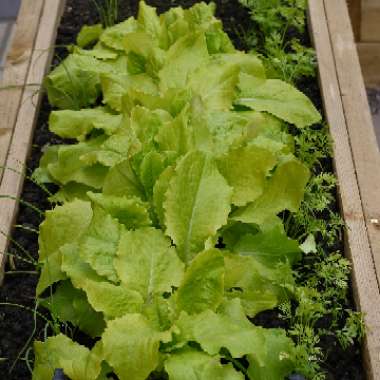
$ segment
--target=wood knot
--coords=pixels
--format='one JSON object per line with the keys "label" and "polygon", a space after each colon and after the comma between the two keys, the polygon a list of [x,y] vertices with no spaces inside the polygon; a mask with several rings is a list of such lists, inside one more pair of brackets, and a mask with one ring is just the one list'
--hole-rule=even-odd
{"label": "wood knot", "polygon": [[14,46],[9,53],[7,58],[8,62],[9,63],[13,65],[21,63],[25,61],[29,58],[30,54],[30,49],[25,49],[25,47],[19,46]]}

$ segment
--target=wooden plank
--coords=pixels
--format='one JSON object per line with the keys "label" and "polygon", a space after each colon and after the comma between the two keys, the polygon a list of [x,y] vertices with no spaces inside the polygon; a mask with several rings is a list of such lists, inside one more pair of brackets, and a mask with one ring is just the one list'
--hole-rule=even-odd
{"label": "wooden plank", "polygon": [[3,174],[3,170],[8,152],[23,92],[32,56],[32,52],[37,34],[39,24],[44,0],[23,0],[18,18],[16,22],[14,38],[8,55],[0,84],[0,183]]}
{"label": "wooden plank", "polygon": [[[357,46],[360,61],[363,75],[364,81],[367,86],[380,86],[380,42],[375,43],[358,43]],[[380,34],[379,36],[379,42],[380,40]]]}
{"label": "wooden plank", "polygon": [[347,0],[348,5],[354,33],[356,41],[360,41],[361,37],[361,24],[362,20],[361,16],[362,10],[362,0]]}
{"label": "wooden plank", "polygon": [[378,280],[380,283],[380,231],[379,224],[373,222],[377,220],[380,221],[380,155],[367,98],[356,48],[353,37],[346,5],[344,0],[326,1],[325,1],[326,12],[337,70],[338,78],[350,141],[359,187],[368,234],[377,273]]}
{"label": "wooden plank", "polygon": [[361,9],[362,16],[361,29],[361,42],[380,42],[380,0],[362,0]]}
{"label": "wooden plank", "polygon": [[[50,0],[45,2],[36,41],[28,74],[25,89],[23,93],[10,148],[6,163],[7,167],[14,168],[22,170],[25,164],[28,155],[32,140],[34,127],[38,116],[39,106],[42,97],[41,92],[35,92],[35,87],[31,86],[36,83],[41,83],[50,65],[54,49],[51,49],[55,41],[58,24],[64,8],[64,0]],[[17,214],[18,206],[17,198],[21,195],[24,177],[23,174],[12,170],[5,170],[0,186],[0,196],[8,195],[16,199],[5,198],[0,201],[0,225],[6,235],[0,234],[0,284],[3,279],[2,270],[7,256],[1,253],[6,252],[15,218]]]}
{"label": "wooden plank", "polygon": [[[380,379],[380,293],[371,249],[365,223],[359,187],[355,173],[355,167],[351,152],[350,137],[347,130],[344,106],[341,96],[340,86],[335,65],[335,61],[323,0],[309,0],[309,12],[311,32],[318,58],[320,84],[323,96],[325,112],[333,141],[335,170],[337,174],[341,209],[346,224],[345,241],[345,251],[352,264],[352,284],[357,307],[363,312],[367,329],[367,334],[363,349],[364,359],[369,379],[374,380]],[[326,0],[341,6],[342,4],[336,0]],[[341,8],[336,16],[341,17]]]}

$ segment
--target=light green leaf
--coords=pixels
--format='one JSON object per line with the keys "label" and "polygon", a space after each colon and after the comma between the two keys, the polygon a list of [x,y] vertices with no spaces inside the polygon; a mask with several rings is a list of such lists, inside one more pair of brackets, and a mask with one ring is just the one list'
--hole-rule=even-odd
{"label": "light green leaf", "polygon": [[159,344],[161,337],[161,333],[153,328],[149,322],[140,314],[130,314],[120,318],[109,322],[107,327],[102,337],[103,353],[104,357],[113,368],[116,374],[120,380],[145,380],[153,370],[155,370],[159,363]]}
{"label": "light green leaf", "polygon": [[93,109],[83,109],[79,111],[68,110],[54,111],[50,114],[49,121],[49,129],[54,133],[63,138],[77,138],[78,140],[82,140],[94,129],[103,130],[106,134],[111,135],[116,132],[120,125],[122,119],[122,115],[114,115],[106,111],[105,108],[98,107]]}
{"label": "light green leaf", "polygon": [[165,214],[166,232],[172,239],[176,245],[180,256],[185,262],[189,262],[195,254],[204,248],[205,241],[210,237],[215,235],[217,230],[227,222],[227,217],[230,210],[231,189],[223,177],[219,173],[213,160],[200,152],[190,152],[177,165],[175,174],[171,180],[164,204]]}
{"label": "light green leaf", "polygon": [[54,294],[48,298],[44,299],[42,303],[43,306],[48,308],[53,316],[63,322],[70,322],[79,327],[84,332],[94,338],[101,335],[105,327],[105,323],[102,314],[95,311],[88,302],[86,295],[84,292],[74,288],[70,281],[64,281],[59,284]]}
{"label": "light green leaf", "polygon": [[65,251],[63,257],[62,269],[69,277],[76,288],[85,291],[89,302],[95,311],[102,312],[108,318],[112,318],[119,317],[127,313],[132,313],[141,311],[143,300],[140,294],[121,285],[115,285],[108,282],[102,277],[97,274],[89,265],[82,260],[78,253],[78,246],[72,245],[71,247],[65,246]]}
{"label": "light green leaf", "polygon": [[34,346],[35,360],[32,380],[52,380],[55,369],[59,368],[63,369],[65,374],[72,380],[93,380],[97,378],[101,370],[101,364],[99,358],[91,353],[87,348],[74,342],[63,334],[52,337],[50,337],[44,342],[35,341]]}
{"label": "light green leaf", "polygon": [[139,4],[138,18],[137,20],[140,28],[141,28],[147,33],[154,39],[158,39],[161,33],[161,29],[160,20],[158,16],[155,8],[148,5],[142,0]]}
{"label": "light green leaf", "polygon": [[280,164],[277,168],[272,176],[267,182],[266,186],[262,195],[254,202],[243,208],[239,209],[233,214],[232,219],[247,223],[255,223],[261,226],[265,224],[267,220],[272,220],[272,218],[282,211],[287,210],[294,212],[297,211],[304,196],[304,190],[309,178],[309,170],[300,162],[294,159],[290,159]]}
{"label": "light green leaf", "polygon": [[230,151],[227,155],[221,158],[218,162],[218,167],[222,175],[226,178],[229,185],[233,187],[232,203],[238,206],[243,206],[248,203],[254,201],[263,194],[267,176],[276,163],[276,158],[270,151],[257,147],[251,146]]}
{"label": "light green leaf", "polygon": [[93,215],[90,202],[86,202],[77,200],[70,203],[60,206],[55,207],[53,210],[47,211],[45,219],[40,226],[39,243],[39,260],[43,262],[47,257],[54,253],[65,244],[74,242],[83,235],[89,226]]}
{"label": "light green leaf", "polygon": [[260,60],[253,55],[241,53],[223,54],[213,56],[197,70],[193,72],[189,75],[189,85],[192,90],[201,97],[207,109],[215,111],[227,111],[231,109],[235,94],[240,72],[245,72],[259,78],[264,81],[265,77],[265,70]]}
{"label": "light green leaf", "polygon": [[169,380],[244,380],[244,375],[236,371],[231,364],[226,365],[222,365],[218,356],[211,356],[201,351],[189,348],[180,352],[172,354],[165,362],[165,368],[169,376]]}
{"label": "light green leaf", "polygon": [[290,239],[286,235],[280,228],[276,227],[271,230],[260,232],[254,235],[250,234],[245,235],[237,244],[234,248],[235,251],[244,256],[251,256],[265,265],[271,266],[275,267],[279,262],[288,262],[291,264],[295,264],[301,257],[301,251],[297,240]]}
{"label": "light green leaf", "polygon": [[226,296],[230,299],[240,299],[246,315],[253,317],[258,313],[262,311],[271,309],[278,305],[280,302],[288,300],[290,296],[289,292],[294,286],[294,280],[291,268],[289,264],[282,264],[275,268],[267,267],[256,260],[251,256],[243,256],[236,254],[230,254],[224,253],[225,267],[225,286]]}
{"label": "light green leaf", "polygon": [[[197,315],[184,317],[183,313],[179,324],[186,328],[189,335],[188,339],[193,340],[199,343],[204,351],[211,355],[216,355],[220,353],[221,348],[226,348],[231,354],[233,358],[239,358],[250,353],[255,354],[260,360],[265,354],[265,333],[266,329],[254,326],[245,316],[243,309],[240,307],[238,314],[233,317],[229,315],[222,314],[218,314],[210,310],[206,310],[202,313]],[[239,302],[237,300],[232,302]]]}
{"label": "light green leaf", "polygon": [[282,81],[275,79],[269,79],[264,82],[256,86],[252,86],[247,90],[242,92],[236,101],[236,104],[242,105],[258,111],[265,111],[270,113],[277,117],[301,128],[317,123],[321,120],[321,116],[312,103],[305,95],[292,86]]}
{"label": "light green leaf", "polygon": [[113,71],[112,66],[107,63],[102,62],[88,55],[76,54],[71,54],[48,75],[43,82],[47,92],[50,105],[63,109],[68,109],[79,110],[95,103],[100,94],[100,74]]}
{"label": "light green leaf", "polygon": [[89,192],[88,195],[91,200],[114,218],[115,218],[128,229],[136,228],[151,225],[148,209],[148,205],[139,198],[134,197],[106,195],[99,193],[93,193]]}
{"label": "light green leaf", "polygon": [[141,228],[134,231],[125,231],[122,236],[114,263],[119,277],[124,284],[130,289],[136,290],[143,296],[145,300],[150,300],[153,296],[171,292],[173,287],[178,287],[183,277],[184,265],[177,256],[175,248],[171,246],[171,240],[166,238],[161,230],[157,230],[153,228]]}
{"label": "light green leaf", "polygon": [[165,64],[159,73],[160,83],[160,88],[163,92],[170,88],[181,88],[185,87],[188,75],[197,68],[205,64],[209,56],[205,37],[203,33],[192,33],[184,36],[178,39],[169,49],[166,56]]}
{"label": "light green leaf", "polygon": [[95,206],[93,219],[86,233],[81,239],[79,246],[79,253],[82,259],[92,267],[99,275],[104,277],[113,282],[117,283],[118,279],[113,264],[113,259],[116,255],[117,248],[119,241],[121,228],[117,220],[100,208]]}
{"label": "light green leaf", "polygon": [[53,284],[61,280],[66,279],[66,274],[62,271],[61,267],[62,263],[62,254],[59,248],[57,251],[48,255],[43,262],[40,275],[36,289],[36,296],[40,295],[43,291]]}
{"label": "light green leaf", "polygon": [[90,187],[82,184],[73,182],[69,182],[69,183],[61,187],[56,193],[49,197],[49,201],[53,204],[61,204],[74,201],[75,200],[90,201],[87,195],[88,190],[89,191],[94,189]]}
{"label": "light green leaf", "polygon": [[57,154],[53,155],[49,152],[52,148],[55,152],[55,147],[49,148],[45,154],[48,157],[43,157],[44,163],[47,172],[50,178],[59,183],[65,185],[70,182],[74,182],[95,188],[100,188],[109,169],[105,167],[105,166],[95,162],[86,162],[86,156],[95,152],[100,149],[105,138],[101,136],[90,140],[73,145],[60,145],[57,150]]}
{"label": "light green leaf", "polygon": [[79,47],[83,48],[97,41],[102,33],[103,32],[103,28],[101,24],[97,24],[93,25],[84,25],[81,29],[78,35],[76,40]]}
{"label": "light green leaf", "polygon": [[136,174],[131,165],[129,160],[126,160],[112,167],[105,178],[103,186],[103,194],[106,195],[118,196],[137,197],[144,199],[144,189]]}
{"label": "light green leaf", "polygon": [[249,380],[282,380],[285,378],[295,370],[295,354],[294,345],[290,338],[286,336],[285,331],[278,329],[267,329],[265,336],[265,356],[262,361],[258,361],[255,355],[248,355],[248,360],[250,364],[248,370]]}
{"label": "light green leaf", "polygon": [[124,51],[124,39],[127,34],[136,31],[138,26],[137,21],[132,17],[128,18],[128,19],[105,30],[100,37],[100,41],[110,48],[121,51]]}
{"label": "light green leaf", "polygon": [[131,98],[130,101],[133,100],[133,95],[135,91],[154,96],[158,91],[153,79],[146,74],[142,73],[143,74],[130,75],[118,73],[107,72],[100,76],[103,98],[103,102],[116,111],[121,112],[123,109],[123,97]]}
{"label": "light green leaf", "polygon": [[305,240],[299,247],[305,254],[313,253],[317,253],[317,251],[316,242],[313,234],[309,234]]}
{"label": "light green leaf", "polygon": [[186,270],[185,276],[176,294],[176,298],[178,309],[186,311],[190,314],[199,313],[208,309],[215,310],[219,305],[223,299],[224,279],[224,262],[223,257],[218,249],[210,249],[197,255]]}
{"label": "light green leaf", "polygon": [[165,216],[164,203],[166,199],[166,193],[169,187],[170,182],[175,173],[174,166],[169,166],[163,171],[157,180],[154,186],[153,191],[153,202],[156,214],[157,214],[161,227],[164,228],[165,224]]}

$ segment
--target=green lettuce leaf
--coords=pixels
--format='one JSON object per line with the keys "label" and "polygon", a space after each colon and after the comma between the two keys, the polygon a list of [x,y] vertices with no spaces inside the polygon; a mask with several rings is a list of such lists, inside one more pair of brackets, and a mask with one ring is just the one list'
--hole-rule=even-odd
{"label": "green lettuce leaf", "polygon": [[74,288],[70,281],[64,281],[59,284],[53,295],[43,300],[42,305],[48,308],[52,314],[61,321],[65,322],[69,322],[80,328],[84,332],[94,338],[100,336],[104,330],[105,326],[103,315],[95,311],[88,302],[86,295],[84,292]]}
{"label": "green lettuce leaf", "polygon": [[54,111],[50,114],[49,121],[49,129],[54,133],[63,138],[75,138],[82,141],[93,129],[103,130],[108,135],[113,135],[119,127],[122,119],[122,115],[115,115],[110,113],[104,108],[98,107],[100,108],[88,109],[84,109],[79,111],[67,110]]}
{"label": "green lettuce leaf", "polygon": [[165,214],[166,232],[172,239],[176,245],[180,256],[185,262],[189,262],[197,253],[202,250],[207,239],[215,234],[218,229],[226,223],[228,214],[230,210],[231,189],[223,177],[219,173],[213,160],[200,152],[189,152],[179,163],[176,168],[176,172],[171,181],[166,194],[166,199],[164,203]]}
{"label": "green lettuce leaf", "polygon": [[263,194],[266,182],[266,178],[276,163],[276,158],[271,152],[261,148],[251,146],[230,151],[227,155],[218,161],[218,167],[222,175],[226,178],[228,183],[233,189],[232,203],[238,206],[243,206],[250,202],[254,201]]}
{"label": "green lettuce leaf", "polygon": [[153,327],[146,318],[139,314],[130,314],[109,322],[102,338],[103,354],[105,359],[113,368],[116,374],[120,380],[145,380],[152,371],[156,369],[159,363],[159,345],[162,334]]}
{"label": "green lettuce leaf", "polygon": [[196,256],[187,269],[183,280],[176,294],[176,300],[178,309],[183,310],[190,314],[199,313],[207,309],[215,310],[222,301],[223,297],[224,281],[224,259],[218,249],[211,249],[200,253]]}
{"label": "green lettuce leaf", "polygon": [[303,199],[305,187],[309,179],[309,171],[305,165],[294,159],[289,159],[278,165],[273,175],[267,182],[263,194],[253,202],[233,213],[232,219],[246,223],[255,223],[261,226],[266,224],[269,220],[271,224],[275,216],[282,211],[287,210],[294,212],[297,211]]}
{"label": "green lettuce leaf", "polygon": [[55,369],[59,368],[63,369],[64,373],[72,380],[93,380],[97,378],[101,371],[101,364],[98,357],[92,354],[89,349],[72,341],[71,339],[61,334],[49,338],[44,342],[37,341],[34,343],[35,361],[32,380],[52,380]]}
{"label": "green lettuce leaf", "polygon": [[101,24],[97,24],[93,25],[84,25],[81,29],[78,35],[76,40],[79,47],[83,48],[97,41],[102,33],[103,32],[103,28]]}
{"label": "green lettuce leaf", "polygon": [[[312,103],[305,95],[292,86],[284,82],[277,79],[268,79],[262,83],[244,88],[236,101],[236,104],[245,106],[258,111],[266,111],[281,119],[293,124],[299,128],[302,128],[317,123],[321,120],[321,116]],[[249,78],[245,77],[241,80],[249,83]]]}
{"label": "green lettuce leaf", "polygon": [[201,351],[199,351],[189,348],[173,354],[165,362],[165,368],[169,376],[169,380],[211,380],[209,379],[218,380],[244,380],[243,374],[239,373],[233,368],[232,364],[222,365],[218,356],[211,356]]}
{"label": "green lettuce leaf", "polygon": [[141,228],[134,231],[125,231],[122,236],[114,263],[120,280],[130,289],[137,291],[143,296],[145,300],[150,300],[156,295],[162,295],[165,293],[171,293],[173,287],[178,287],[182,279],[184,270],[184,266],[178,257],[175,248],[171,246],[171,240],[164,236],[162,231],[151,228]]}

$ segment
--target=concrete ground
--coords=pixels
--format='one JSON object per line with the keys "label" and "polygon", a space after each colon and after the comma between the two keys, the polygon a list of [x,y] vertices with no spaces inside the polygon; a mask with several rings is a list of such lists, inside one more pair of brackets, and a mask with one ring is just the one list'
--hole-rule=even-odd
{"label": "concrete ground", "polygon": [[8,50],[9,44],[12,34],[14,22],[15,22],[19,8],[21,0],[0,0],[0,78],[1,80],[2,72],[4,67],[6,55]]}
{"label": "concrete ground", "polygon": [[380,146],[380,87],[376,88],[367,88],[367,93],[370,106],[373,119],[374,126],[379,146]]}

